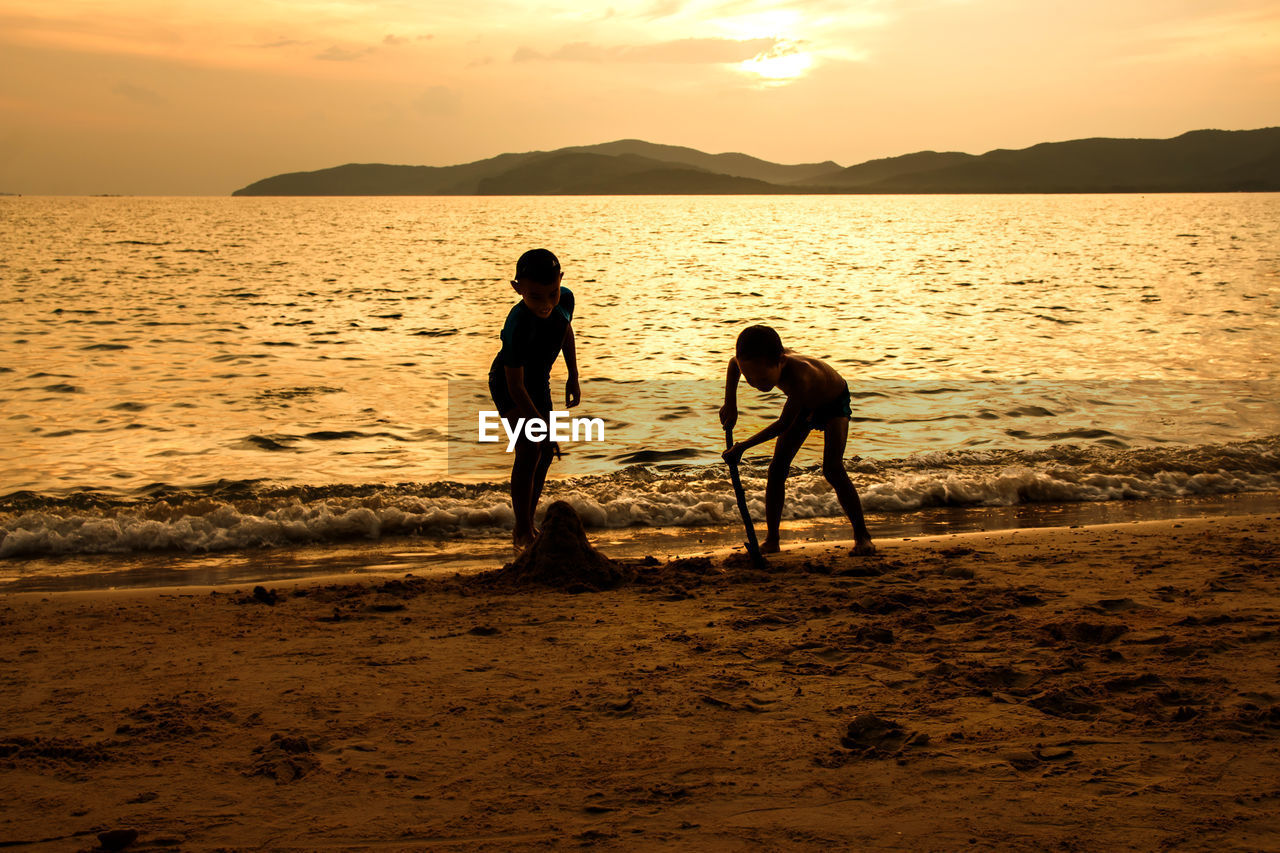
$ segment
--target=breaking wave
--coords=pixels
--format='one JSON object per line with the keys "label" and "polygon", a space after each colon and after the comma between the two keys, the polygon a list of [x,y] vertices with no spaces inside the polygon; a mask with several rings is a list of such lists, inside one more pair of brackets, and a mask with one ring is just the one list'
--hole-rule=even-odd
{"label": "breaking wave", "polygon": [[[286,487],[253,481],[223,482],[189,490],[155,485],[123,497],[88,491],[57,495],[17,492],[0,500],[0,558],[160,551],[205,552],[404,536],[444,538],[501,536],[513,522],[505,482],[472,484],[446,482],[368,486],[338,485]],[[1095,446],[1061,445],[1034,451],[999,450],[933,452],[885,461],[850,460],[849,467],[868,513],[893,514],[940,506],[968,507],[1120,500],[1149,500],[1280,491],[1280,435],[1227,444],[1119,450]],[[570,501],[590,528],[673,527],[737,523],[737,509],[724,465],[634,465],[617,473],[549,483],[543,506],[558,498]],[[796,468],[788,482],[787,518],[837,517],[842,513],[834,494],[816,468]],[[742,469],[753,514],[762,515],[763,467],[749,465]]]}

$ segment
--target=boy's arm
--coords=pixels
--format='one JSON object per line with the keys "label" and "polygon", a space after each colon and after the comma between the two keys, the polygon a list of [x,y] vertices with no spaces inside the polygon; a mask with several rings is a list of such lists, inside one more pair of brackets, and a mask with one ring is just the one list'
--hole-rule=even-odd
{"label": "boy's arm", "polygon": [[746,450],[775,438],[783,433],[787,428],[791,426],[800,413],[800,407],[788,398],[777,420],[752,437],[737,443],[722,455],[727,459],[740,457]]}
{"label": "boy's arm", "polygon": [[523,382],[523,367],[516,367],[504,366],[505,376],[508,390],[516,405],[518,416],[525,418],[541,418]]}
{"label": "boy's arm", "polygon": [[741,373],[735,358],[730,358],[726,375],[725,402],[720,411],[720,419],[723,429],[727,431],[732,430],[737,421],[736,391]]}
{"label": "boy's arm", "polygon": [[566,383],[566,408],[573,408],[579,404],[581,395],[579,383],[579,376],[576,355],[576,344],[573,328],[570,322],[566,329],[562,345],[566,366],[568,370],[568,377]]}

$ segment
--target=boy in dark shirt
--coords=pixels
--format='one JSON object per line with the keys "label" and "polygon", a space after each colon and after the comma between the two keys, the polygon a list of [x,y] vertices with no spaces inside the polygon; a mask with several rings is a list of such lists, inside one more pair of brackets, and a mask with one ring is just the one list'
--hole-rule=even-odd
{"label": "boy in dark shirt", "polygon": [[[567,409],[578,405],[580,396],[574,334],[571,323],[575,302],[571,290],[561,286],[562,274],[557,257],[547,249],[533,249],[520,256],[511,286],[522,298],[510,311],[501,333],[502,347],[491,367],[488,385],[497,410],[504,419],[527,418],[548,419],[552,408],[549,379],[552,366],[563,349],[568,375],[565,392]],[[511,480],[512,507],[515,518],[513,545],[521,550],[532,542],[535,534],[533,519],[553,455],[560,451],[551,438],[535,443],[522,435],[515,446]]]}
{"label": "boy in dark shirt", "polygon": [[746,328],[737,339],[735,357],[729,360],[724,404],[719,415],[724,428],[731,431],[737,420],[736,391],[740,375],[753,387],[766,392],[778,386],[787,398],[778,420],[750,438],[737,443],[723,454],[726,460],[738,459],[746,449],[778,437],[768,474],[765,499],[767,534],[760,551],[770,553],[779,551],[779,530],[786,482],[792,460],[812,429],[824,431],[823,474],[834,489],[853,527],[855,542],[854,554],[875,554],[875,548],[865,523],[860,500],[843,464],[852,402],[846,381],[833,368],[817,358],[800,355],[784,348],[775,329],[759,325]]}

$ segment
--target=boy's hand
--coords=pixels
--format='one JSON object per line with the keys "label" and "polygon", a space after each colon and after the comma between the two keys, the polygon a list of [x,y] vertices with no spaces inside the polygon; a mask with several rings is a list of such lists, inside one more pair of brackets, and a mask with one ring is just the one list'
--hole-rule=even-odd
{"label": "boy's hand", "polygon": [[722,458],[731,463],[737,462],[745,451],[747,449],[742,442],[738,442],[722,454]]}
{"label": "boy's hand", "polygon": [[732,430],[736,424],[738,414],[737,409],[735,404],[727,403],[719,410],[720,421],[724,430]]}
{"label": "boy's hand", "polygon": [[576,407],[580,402],[581,391],[577,377],[570,377],[566,383],[566,407],[571,408]]}

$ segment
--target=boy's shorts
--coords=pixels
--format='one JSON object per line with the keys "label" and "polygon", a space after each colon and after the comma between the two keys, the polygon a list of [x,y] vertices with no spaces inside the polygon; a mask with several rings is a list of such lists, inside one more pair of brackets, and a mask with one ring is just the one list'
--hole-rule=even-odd
{"label": "boy's shorts", "polygon": [[[496,376],[491,373],[489,380],[489,388],[492,399],[499,414],[505,416],[516,408],[516,404],[506,384],[505,376]],[[531,390],[526,384],[526,390],[539,414],[544,418],[549,417],[552,407],[550,386],[549,382],[542,386]]]}
{"label": "boy's shorts", "polygon": [[811,429],[823,431],[830,420],[837,417],[852,417],[850,390],[846,387],[842,394],[810,411],[808,415],[808,424]]}

